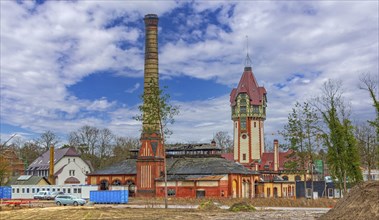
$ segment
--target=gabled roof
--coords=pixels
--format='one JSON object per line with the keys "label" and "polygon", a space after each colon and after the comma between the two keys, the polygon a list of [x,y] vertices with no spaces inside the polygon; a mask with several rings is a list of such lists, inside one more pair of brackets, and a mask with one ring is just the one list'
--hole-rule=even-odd
{"label": "gabled roof", "polygon": [[[46,177],[38,176],[26,176],[29,178],[19,178],[22,176],[12,176],[14,177],[10,177],[10,178],[6,185],[10,186],[13,185],[36,185],[40,183],[41,181],[45,181],[48,185],[49,183]],[[25,174],[24,177],[26,177]]]}
{"label": "gabled roof", "polygon": [[[29,165],[28,170],[35,169],[47,169],[49,168],[50,156],[50,151],[48,150],[35,160]],[[79,157],[81,155],[72,147],[68,147],[70,148],[63,148],[55,149],[54,152],[54,164],[55,164],[65,156]]]}
{"label": "gabled roof", "polygon": [[262,105],[263,103],[264,95],[267,93],[265,88],[263,87],[259,87],[259,86],[252,71],[252,67],[245,67],[242,76],[238,85],[237,88],[233,88],[230,95],[230,101],[232,106],[236,106],[236,99],[238,95],[242,93],[246,93],[249,97],[250,99],[250,103],[253,105]]}

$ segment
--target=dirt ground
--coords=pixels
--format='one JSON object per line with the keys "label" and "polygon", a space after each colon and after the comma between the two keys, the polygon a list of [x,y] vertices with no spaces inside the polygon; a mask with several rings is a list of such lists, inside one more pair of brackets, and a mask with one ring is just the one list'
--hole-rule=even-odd
{"label": "dirt ground", "polygon": [[231,212],[226,209],[206,210],[201,210],[194,208],[210,199],[187,199],[169,198],[168,202],[170,209],[157,208],[163,206],[164,202],[163,198],[151,198],[147,199],[139,198],[129,198],[128,204],[124,205],[101,205],[87,204],[82,207],[75,207],[71,206],[61,207],[56,206],[53,201],[36,201],[29,205],[23,205],[20,207],[8,207],[2,206],[0,213],[0,220],[27,219],[36,219],[40,220],[49,219],[57,220],[66,219],[74,220],[79,219],[170,219],[190,220],[199,219],[217,219],[221,220],[264,219],[316,219],[327,212],[324,210],[313,210],[310,208],[307,210],[273,210],[258,208],[261,207],[318,207],[329,208],[335,205],[336,201],[328,199],[309,200],[305,199],[268,199],[258,198],[250,200],[244,199],[212,199],[211,201],[218,206],[222,206],[227,207],[233,204],[244,201],[250,203],[259,209],[254,212]]}
{"label": "dirt ground", "polygon": [[366,220],[375,219],[375,220],[379,219],[379,181],[374,181],[372,182],[365,182],[356,186],[348,193],[346,197],[337,202],[334,208],[320,218],[321,220],[343,219]]}
{"label": "dirt ground", "polygon": [[131,219],[135,220],[148,219],[173,219],[188,220],[207,219],[230,220],[236,219],[240,220],[245,219],[315,219],[325,213],[321,211],[268,211],[270,210],[251,212],[231,212],[227,210],[220,210],[202,211],[195,209],[159,209],[147,208],[145,209],[105,207],[91,207],[87,206],[81,207],[54,207],[37,208],[29,208],[17,209],[6,211],[0,211],[0,220],[37,219],[41,220],[50,219],[62,220],[67,219],[73,220],[80,219]]}

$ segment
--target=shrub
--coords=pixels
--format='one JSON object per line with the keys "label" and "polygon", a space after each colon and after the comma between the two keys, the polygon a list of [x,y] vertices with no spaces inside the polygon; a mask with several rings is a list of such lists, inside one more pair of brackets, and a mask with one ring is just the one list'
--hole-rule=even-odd
{"label": "shrub", "polygon": [[243,202],[238,202],[240,203],[236,203],[232,205],[229,209],[231,211],[236,212],[243,211],[247,212],[252,211],[256,211],[255,207],[250,204],[251,203]]}
{"label": "shrub", "polygon": [[212,202],[214,201],[207,200],[209,201],[205,201],[201,203],[200,204],[198,207],[198,209],[203,210],[216,210],[221,208],[214,203]]}

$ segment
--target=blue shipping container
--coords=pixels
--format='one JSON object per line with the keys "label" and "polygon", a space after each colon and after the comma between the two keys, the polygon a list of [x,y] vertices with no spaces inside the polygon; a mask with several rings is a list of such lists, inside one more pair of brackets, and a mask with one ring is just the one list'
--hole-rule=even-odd
{"label": "blue shipping container", "polygon": [[98,204],[126,204],[128,201],[128,190],[114,190],[110,191],[90,191],[90,202],[92,202]]}
{"label": "blue shipping container", "polygon": [[11,199],[12,191],[11,187],[5,186],[0,186],[0,199]]}

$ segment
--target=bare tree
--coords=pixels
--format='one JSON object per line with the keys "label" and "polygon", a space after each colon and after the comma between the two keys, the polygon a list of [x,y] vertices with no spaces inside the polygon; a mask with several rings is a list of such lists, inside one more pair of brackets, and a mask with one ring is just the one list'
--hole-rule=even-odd
{"label": "bare tree", "polygon": [[27,166],[29,165],[42,154],[44,149],[39,146],[34,142],[32,141],[28,141],[30,142],[25,142],[23,146],[20,150],[21,157],[25,162]]}
{"label": "bare tree", "polygon": [[98,135],[99,141],[98,139],[99,147],[99,157],[101,162],[100,166],[108,159],[112,151],[112,143],[114,139],[115,136],[113,134],[108,128],[103,128],[105,129],[100,130]]}
{"label": "bare tree", "polygon": [[132,149],[137,149],[140,145],[140,141],[138,138],[122,137],[117,137],[116,139],[116,143],[113,149],[113,156],[112,161],[117,162],[123,161],[124,160],[130,157],[130,153],[129,150]]}
{"label": "bare tree", "polygon": [[361,124],[357,126],[356,127],[355,134],[356,138],[358,141],[358,146],[361,158],[361,163],[368,171],[368,180],[371,180],[371,170],[376,168],[376,163],[379,158],[377,153],[378,151],[378,145],[376,137],[376,132],[374,128],[374,127],[367,124]]}
{"label": "bare tree", "polygon": [[36,141],[36,143],[40,145],[44,150],[45,151],[47,151],[51,145],[55,146],[60,141],[58,136],[53,132],[49,130],[45,132],[41,134],[41,135]]}
{"label": "bare tree", "polygon": [[221,148],[223,153],[229,153],[233,151],[233,142],[228,132],[223,131],[219,131],[214,135],[213,139],[216,143],[216,146],[220,148]]}
{"label": "bare tree", "polygon": [[98,128],[86,125],[75,131],[70,133],[68,139],[69,137],[69,142],[71,146],[75,146],[77,148],[82,152],[80,153],[87,153],[93,156],[95,155],[95,150],[98,143],[99,132],[100,132]]}

